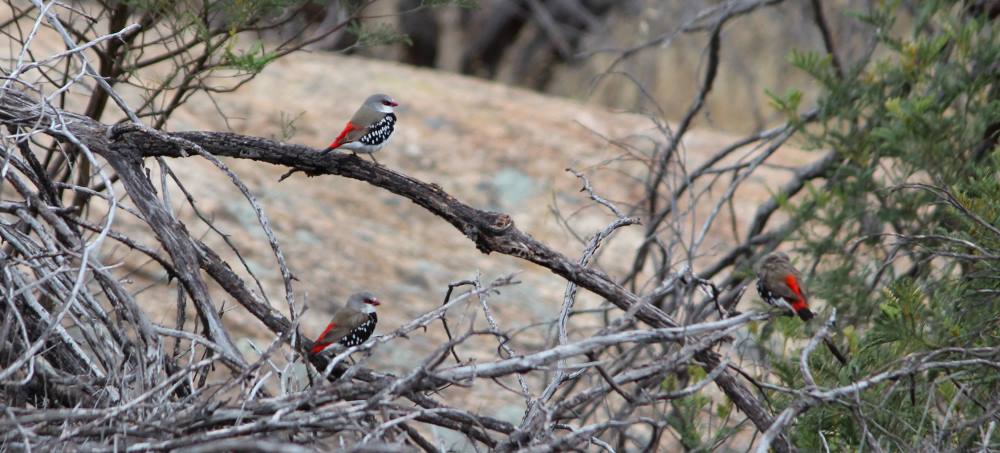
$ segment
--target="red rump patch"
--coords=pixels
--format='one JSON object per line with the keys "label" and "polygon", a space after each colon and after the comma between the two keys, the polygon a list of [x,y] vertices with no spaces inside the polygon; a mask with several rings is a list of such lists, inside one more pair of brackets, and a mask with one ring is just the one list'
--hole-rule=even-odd
{"label": "red rump patch", "polygon": [[800,312],[802,310],[809,310],[806,301],[798,284],[796,277],[792,274],[787,274],[784,279],[786,284],[798,298],[792,302],[791,306],[796,312]]}
{"label": "red rump patch", "polygon": [[318,354],[324,349],[333,342],[327,342],[321,341],[326,335],[329,331],[337,326],[331,322],[322,333],[318,338],[311,350],[310,349],[311,354]]}
{"label": "red rump patch", "polygon": [[358,128],[352,123],[349,121],[343,130],[328,147],[330,149],[334,149],[338,147],[342,144],[344,139],[348,133]]}

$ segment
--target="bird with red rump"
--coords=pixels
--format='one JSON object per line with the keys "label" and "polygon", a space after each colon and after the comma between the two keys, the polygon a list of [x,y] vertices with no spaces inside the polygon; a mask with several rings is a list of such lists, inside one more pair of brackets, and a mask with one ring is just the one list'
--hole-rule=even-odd
{"label": "bird with red rump", "polygon": [[320,353],[332,344],[338,343],[345,347],[360,345],[368,339],[374,331],[377,321],[376,307],[380,305],[380,301],[370,292],[365,291],[351,295],[345,305],[336,311],[331,322],[317,339],[309,352],[314,355]]}
{"label": "bird with red rump", "polygon": [[794,267],[786,254],[779,252],[775,252],[766,256],[757,266],[755,270],[758,277],[757,290],[764,301],[770,305],[785,308],[797,315],[804,321],[809,321],[815,316],[808,306],[806,298],[802,288],[802,277],[798,270]]}
{"label": "bird with red rump", "polygon": [[368,97],[347,123],[341,132],[328,146],[327,151],[340,150],[345,150],[357,153],[368,154],[377,163],[373,154],[383,148],[389,141],[394,131],[397,118],[395,114],[395,107],[400,105],[389,96],[384,94],[374,94]]}
{"label": "bird with red rump", "polygon": [[[754,268],[758,278],[756,287],[759,294],[766,303],[773,306],[785,308],[807,322],[814,318],[814,314],[809,308],[801,274],[792,264],[788,256],[780,252],[773,252],[764,257]],[[824,342],[836,358],[843,364],[847,364],[847,359],[828,338],[824,338]]]}

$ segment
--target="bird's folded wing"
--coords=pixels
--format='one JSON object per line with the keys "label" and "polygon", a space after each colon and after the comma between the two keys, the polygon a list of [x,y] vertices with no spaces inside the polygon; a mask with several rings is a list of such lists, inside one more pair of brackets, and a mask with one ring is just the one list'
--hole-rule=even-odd
{"label": "bird's folded wing", "polygon": [[349,143],[357,141],[369,131],[369,127],[357,127],[349,131],[348,131],[341,143]]}
{"label": "bird's folded wing", "polygon": [[352,330],[367,320],[368,316],[362,312],[344,310],[340,310],[335,315],[332,322],[335,326],[326,332],[317,342],[320,343],[332,344],[338,341],[348,334]]}
{"label": "bird's folded wing", "polygon": [[362,108],[351,118],[350,122],[355,128],[348,132],[343,142],[346,143],[359,140],[363,136],[368,133],[373,125],[383,118],[386,114],[370,109]]}
{"label": "bird's folded wing", "polygon": [[[805,295],[801,287],[801,276],[796,272],[777,276],[780,281],[767,282],[770,290],[777,296],[784,298],[789,301],[795,301],[801,298],[805,299]],[[789,281],[789,276],[791,276],[791,281],[795,283],[795,288],[793,288]],[[796,292],[797,289],[799,293]]]}

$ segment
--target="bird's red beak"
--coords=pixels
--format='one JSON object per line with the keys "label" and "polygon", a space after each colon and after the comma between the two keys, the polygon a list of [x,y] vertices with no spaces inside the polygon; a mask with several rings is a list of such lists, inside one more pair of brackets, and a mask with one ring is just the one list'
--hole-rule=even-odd
{"label": "bird's red beak", "polygon": [[365,302],[367,303],[374,306],[379,306],[380,304],[380,302],[376,299],[370,299]]}
{"label": "bird's red beak", "polygon": [[390,101],[390,106],[395,107],[399,105],[398,103],[394,101]]}

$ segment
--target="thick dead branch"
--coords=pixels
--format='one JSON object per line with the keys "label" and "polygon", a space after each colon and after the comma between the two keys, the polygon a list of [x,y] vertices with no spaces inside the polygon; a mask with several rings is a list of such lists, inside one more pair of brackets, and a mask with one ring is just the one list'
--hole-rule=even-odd
{"label": "thick dead branch", "polygon": [[[369,163],[351,155],[330,155],[303,146],[282,144],[271,140],[228,133],[200,132],[180,132],[166,135],[195,144],[212,155],[246,159],[290,167],[310,175],[331,174],[364,181],[407,198],[450,223],[472,241],[481,252],[506,254],[535,263],[570,281],[599,295],[626,312],[634,308],[636,318],[655,328],[680,327],[677,322],[650,304],[639,304],[639,297],[625,289],[600,271],[583,266],[519,230],[507,214],[479,210],[463,203],[434,184],[429,184],[382,166]],[[171,255],[189,293],[206,303],[207,299],[198,269],[204,269],[242,304],[278,334],[291,325],[278,314],[256,300],[226,264],[197,244],[184,230],[153,198],[153,189],[141,170],[141,159],[145,157],[187,157],[192,150],[182,150],[183,142],[163,139],[164,132],[151,132],[130,123],[110,127],[88,118],[60,111],[46,104],[34,101],[23,93],[9,89],[0,93],[0,122],[13,127],[35,127],[56,138],[77,137],[97,154],[112,162],[138,206]],[[715,382],[752,421],[763,432],[771,425],[771,415],[750,392],[732,376],[725,372],[716,377]],[[720,364],[719,356],[704,349],[695,356],[709,372]],[[227,340],[222,332],[213,332],[213,340],[223,345]],[[227,360],[240,364],[239,355],[235,354]],[[780,442],[775,446],[782,451],[787,450],[787,444]],[[207,317],[206,325],[215,321]]]}

